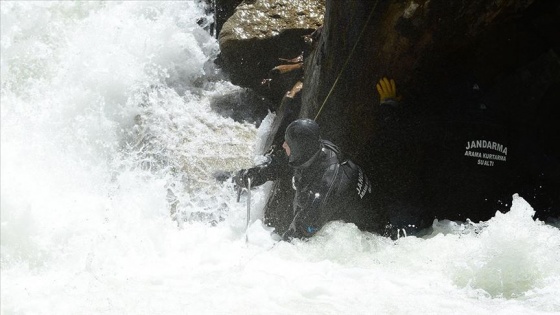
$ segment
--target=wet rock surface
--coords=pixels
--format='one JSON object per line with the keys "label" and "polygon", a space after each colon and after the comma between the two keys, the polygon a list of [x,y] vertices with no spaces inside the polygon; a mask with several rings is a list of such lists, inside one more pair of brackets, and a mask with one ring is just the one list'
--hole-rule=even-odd
{"label": "wet rock surface", "polygon": [[[323,23],[324,0],[294,1],[272,0],[255,0],[253,1],[244,1],[238,6],[233,14],[224,24],[219,35],[219,40],[221,53],[218,62],[229,76],[231,82],[237,85],[250,88],[266,97],[278,102],[291,87],[293,79],[301,78],[301,71],[287,76],[278,76],[274,73],[270,73],[272,69],[282,63],[282,59],[292,59],[299,56],[308,49],[304,36],[310,34]],[[262,84],[264,79],[270,78],[275,76],[270,84]]]}

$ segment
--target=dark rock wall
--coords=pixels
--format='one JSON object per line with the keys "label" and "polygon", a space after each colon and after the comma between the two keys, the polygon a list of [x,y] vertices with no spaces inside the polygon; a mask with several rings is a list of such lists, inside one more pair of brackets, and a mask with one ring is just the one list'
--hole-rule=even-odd
{"label": "dark rock wall", "polygon": [[215,19],[215,35],[219,34],[222,28],[224,23],[232,16],[236,7],[244,0],[206,0],[212,2]]}
{"label": "dark rock wall", "polygon": [[[443,147],[434,142],[439,140],[443,115],[450,103],[468,95],[465,91],[456,91],[458,82],[472,78],[501,106],[509,120],[507,123],[512,141],[518,143],[529,131],[539,127],[527,120],[547,120],[554,125],[550,116],[536,113],[551,111],[551,101],[544,101],[543,92],[550,96],[557,87],[558,75],[554,69],[558,60],[559,26],[559,4],[549,0],[539,1],[442,1],[327,1],[322,37],[311,57],[306,60],[303,102],[301,116],[314,118],[320,110],[318,121],[326,137],[337,143],[371,174],[378,186],[380,207],[385,207],[390,211],[395,207],[420,207],[420,214],[430,217],[436,213],[437,218],[486,220],[499,208],[487,208],[482,211],[484,201],[490,192],[482,185],[470,187],[467,183],[451,193],[439,178],[448,180],[458,175],[459,169],[442,169],[438,163],[446,163],[441,155]],[[376,124],[379,106],[375,84],[384,75],[395,79],[412,118],[409,129],[393,135],[391,139],[380,139]],[[536,181],[517,175],[531,157],[524,156],[518,159],[520,167],[507,175],[519,181],[509,192],[521,192],[523,186],[539,186]],[[550,159],[553,170],[548,170],[547,180],[553,182],[549,195],[560,196],[558,180],[558,155]],[[547,57],[549,72],[533,66],[525,66],[550,51],[555,57]],[[544,208],[554,204],[557,212],[559,206],[557,196],[555,201],[550,201]],[[539,150],[552,151],[549,143],[541,145]],[[521,94],[537,101],[523,103]],[[526,142],[547,142],[540,136]],[[505,190],[509,184],[505,178],[499,186]],[[345,69],[344,65],[355,44],[355,49]],[[548,160],[550,155],[541,154],[540,161]],[[543,173],[541,169],[533,167],[533,174]],[[514,74],[525,67],[525,75]],[[532,84],[530,80],[540,80],[540,84]],[[337,84],[331,92],[332,86],[338,78]],[[529,149],[524,143],[521,150]],[[560,134],[557,127],[553,134]],[[532,199],[528,193],[525,198]]]}
{"label": "dark rock wall", "polygon": [[[348,65],[328,100],[318,120],[330,137],[343,139],[351,144],[344,149],[358,154],[369,135],[375,132],[368,110],[378,106],[375,84],[380,77],[389,76],[395,79],[403,91],[413,95],[424,94],[425,75],[420,70],[442,67],[449,56],[470,44],[491,25],[510,19],[531,4],[533,0],[505,1],[449,1],[439,0],[410,2],[406,1],[327,1],[323,36],[313,57],[307,61],[303,95],[303,116],[315,117],[333,83],[338,76],[360,33],[364,32]],[[440,78],[432,77],[428,83],[432,86],[441,86]],[[340,122],[336,122],[329,117],[342,117]],[[373,14],[369,24],[365,25],[370,13]],[[332,110],[334,115],[324,113]],[[416,87],[422,85],[422,91]]]}

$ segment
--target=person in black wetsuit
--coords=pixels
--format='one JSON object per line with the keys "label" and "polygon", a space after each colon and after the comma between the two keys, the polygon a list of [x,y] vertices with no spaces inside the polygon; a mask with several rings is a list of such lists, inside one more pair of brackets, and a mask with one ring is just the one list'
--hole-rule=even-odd
{"label": "person in black wetsuit", "polygon": [[268,161],[261,165],[240,171],[233,177],[236,184],[245,188],[251,179],[251,187],[262,185],[267,181],[277,179],[282,172],[293,171],[292,183],[296,192],[293,202],[293,219],[288,230],[283,234],[283,239],[288,240],[295,238],[307,238],[312,236],[328,222],[338,220],[356,224],[361,230],[382,233],[388,221],[385,214],[375,212],[372,206],[372,184],[362,169],[350,160],[345,158],[337,146],[329,141],[321,139],[319,126],[315,121],[308,119],[298,119],[288,125],[285,132],[284,150],[273,150],[267,154]]}
{"label": "person in black wetsuit", "polygon": [[[512,188],[516,155],[507,125],[507,115],[501,111],[498,102],[491,102],[484,99],[480,86],[468,76],[457,75],[454,80],[450,80],[444,92],[440,92],[431,103],[416,100],[400,101],[396,96],[396,85],[393,80],[383,78],[377,86],[381,102],[388,102],[405,110],[400,113],[399,134],[394,132],[376,135],[370,145],[378,155],[391,156],[390,160],[399,162],[384,167],[384,173],[397,174],[397,170],[408,166],[407,173],[414,174],[410,187],[393,197],[397,206],[392,213],[400,212],[401,219],[395,217],[401,225],[415,217],[423,217],[423,222],[418,226],[425,229],[434,219],[443,220],[464,221],[468,219],[476,222],[489,219],[499,210],[503,212],[507,211],[511,205]],[[378,148],[378,143],[393,143],[401,148],[394,149]],[[394,141],[379,141],[387,137]],[[399,153],[400,149],[406,154]]]}
{"label": "person in black wetsuit", "polygon": [[[420,154],[401,154],[389,159],[398,163],[384,167],[383,171],[392,175],[404,165],[414,164],[419,166],[408,171],[417,178],[407,190],[393,198],[398,206],[390,210],[392,222],[405,224],[415,217],[424,217],[424,223],[430,222],[432,218],[475,222],[486,221],[495,216],[497,211],[506,212],[511,208],[513,194],[517,193],[535,206],[536,218],[549,219],[558,217],[559,166],[558,157],[545,151],[551,147],[547,139],[556,135],[539,136],[529,122],[544,115],[533,108],[553,108],[534,91],[530,103],[521,97],[525,91],[514,94],[513,90],[550,91],[545,81],[535,79],[527,73],[541,74],[547,67],[532,65],[533,71],[522,71],[503,81],[501,85],[487,86],[479,85],[475,77],[467,72],[456,71],[451,75],[444,88],[437,86],[438,93],[426,93],[430,102],[413,99],[403,102],[396,99],[396,84],[384,78],[377,87],[381,102],[388,102],[405,109],[401,114],[398,130],[405,136],[396,137],[394,132],[378,134],[368,146],[374,152],[384,157],[393,154],[397,154],[399,150],[379,148],[380,144],[388,143],[398,145],[404,148],[415,146],[425,154],[412,164],[407,161],[417,158]],[[389,137],[392,141],[379,141]],[[372,172],[378,180],[380,174]],[[374,163],[375,168],[379,168],[380,163]],[[426,107],[431,108],[423,112]]]}

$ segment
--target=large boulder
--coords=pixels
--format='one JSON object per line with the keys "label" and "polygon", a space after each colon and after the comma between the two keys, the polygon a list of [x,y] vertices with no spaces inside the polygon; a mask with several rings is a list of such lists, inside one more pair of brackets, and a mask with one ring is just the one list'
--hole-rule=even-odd
{"label": "large boulder", "polygon": [[219,34],[220,54],[218,62],[234,84],[252,89],[256,92],[277,102],[291,89],[295,79],[302,76],[301,68],[287,75],[274,77],[272,81],[267,81],[263,84],[263,79],[270,79],[273,74],[271,70],[283,62],[281,58],[289,60],[298,57],[308,48],[304,36],[308,35],[322,24],[325,0],[294,1],[290,0],[245,0],[238,6],[233,14],[223,25]]}

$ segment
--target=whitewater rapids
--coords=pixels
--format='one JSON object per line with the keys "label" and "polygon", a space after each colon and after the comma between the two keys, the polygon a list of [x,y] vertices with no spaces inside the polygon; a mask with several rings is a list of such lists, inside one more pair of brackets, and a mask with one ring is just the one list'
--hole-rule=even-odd
{"label": "whitewater rapids", "polygon": [[560,314],[560,229],[532,219],[533,208],[517,196],[509,212],[480,223],[435,222],[427,237],[405,237],[395,241],[358,230],[353,224],[331,223],[309,241],[278,242],[273,230],[261,223],[268,185],[253,192],[249,242],[245,243],[246,197],[238,203],[231,183],[217,183],[211,175],[216,170],[234,170],[253,165],[274,114],[269,114],[260,125],[236,121],[212,111],[212,102],[223,95],[234,95],[241,90],[224,79],[212,62],[219,50],[217,42],[204,28],[212,21],[197,1],[59,1],[1,1],[1,314],[462,314]]}

